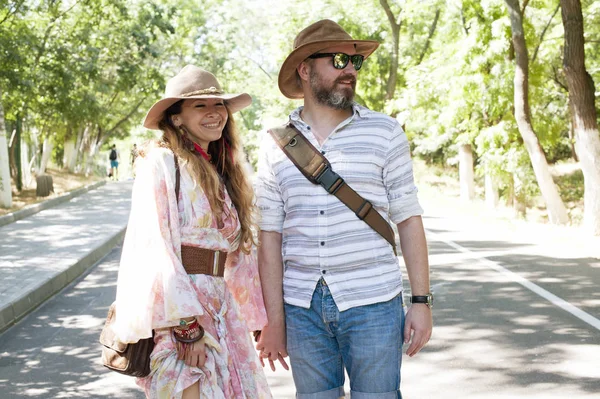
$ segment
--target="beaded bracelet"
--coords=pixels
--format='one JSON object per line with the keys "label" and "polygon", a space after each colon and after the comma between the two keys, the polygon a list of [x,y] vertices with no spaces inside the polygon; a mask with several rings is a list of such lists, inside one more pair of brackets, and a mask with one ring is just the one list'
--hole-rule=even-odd
{"label": "beaded bracelet", "polygon": [[204,334],[204,330],[202,326],[195,320],[191,323],[184,329],[177,327],[173,327],[173,334],[176,341],[184,343],[191,343],[196,342],[203,338]]}
{"label": "beaded bracelet", "polygon": [[188,326],[194,323],[194,322],[198,322],[197,321],[195,317],[188,321],[189,320],[180,319],[179,326],[179,328],[183,328]]}

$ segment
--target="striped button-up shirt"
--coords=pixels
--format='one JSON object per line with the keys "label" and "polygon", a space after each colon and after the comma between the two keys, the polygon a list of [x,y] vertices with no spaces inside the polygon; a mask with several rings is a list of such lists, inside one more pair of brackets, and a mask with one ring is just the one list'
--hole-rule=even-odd
{"label": "striped button-up shirt", "polygon": [[[270,134],[264,132],[262,139],[258,171],[255,182],[258,205],[261,212],[260,230],[282,232],[282,249],[284,272],[284,301],[289,304],[309,308],[313,292],[320,278],[325,280],[340,311],[351,308],[390,300],[402,291],[402,276],[398,261],[390,244],[334,196],[326,192],[323,187],[310,183],[280,149]],[[407,138],[396,119],[355,104],[353,108],[353,115],[336,127],[320,146],[308,125],[300,118],[301,107],[292,112],[289,119],[330,162],[333,169],[360,195],[371,202],[380,214],[396,224],[423,212],[418,202]]]}

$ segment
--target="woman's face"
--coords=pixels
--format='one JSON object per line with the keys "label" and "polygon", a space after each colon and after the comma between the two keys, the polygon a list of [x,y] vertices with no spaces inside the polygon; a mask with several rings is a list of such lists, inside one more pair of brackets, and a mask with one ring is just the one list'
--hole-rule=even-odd
{"label": "woman's face", "polygon": [[227,107],[222,99],[188,99],[183,101],[181,113],[173,116],[173,121],[176,126],[184,126],[191,137],[190,139],[207,151],[209,143],[220,139],[222,134],[223,129],[228,119]]}

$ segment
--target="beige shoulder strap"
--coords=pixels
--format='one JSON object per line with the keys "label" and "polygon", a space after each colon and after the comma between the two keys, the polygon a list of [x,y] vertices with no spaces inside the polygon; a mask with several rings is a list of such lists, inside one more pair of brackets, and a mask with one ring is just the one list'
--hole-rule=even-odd
{"label": "beige shoulder strap", "polygon": [[333,171],[329,162],[308,140],[296,127],[289,123],[283,126],[269,130],[269,132],[282,150],[306,178],[314,184],[320,185],[329,193],[335,196],[355,213],[357,217],[365,222],[392,245],[395,254],[397,255],[394,232],[389,224],[373,207],[371,203],[362,197],[348,185],[338,174]]}

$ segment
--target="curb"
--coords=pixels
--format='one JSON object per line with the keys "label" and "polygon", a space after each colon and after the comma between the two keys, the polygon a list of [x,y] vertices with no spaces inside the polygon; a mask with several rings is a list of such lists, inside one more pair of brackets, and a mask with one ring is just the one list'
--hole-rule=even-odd
{"label": "curb", "polygon": [[107,255],[114,247],[122,241],[125,235],[126,227],[124,227],[115,234],[99,246],[91,251],[66,269],[45,281],[41,282],[35,287],[21,297],[0,310],[0,334],[6,330],[39,306],[52,296],[61,290]]}
{"label": "curb", "polygon": [[23,208],[8,214],[0,216],[0,227],[22,219],[44,210],[60,204],[94,189],[106,184],[106,181],[100,181],[66,193],[51,199],[23,207]]}

